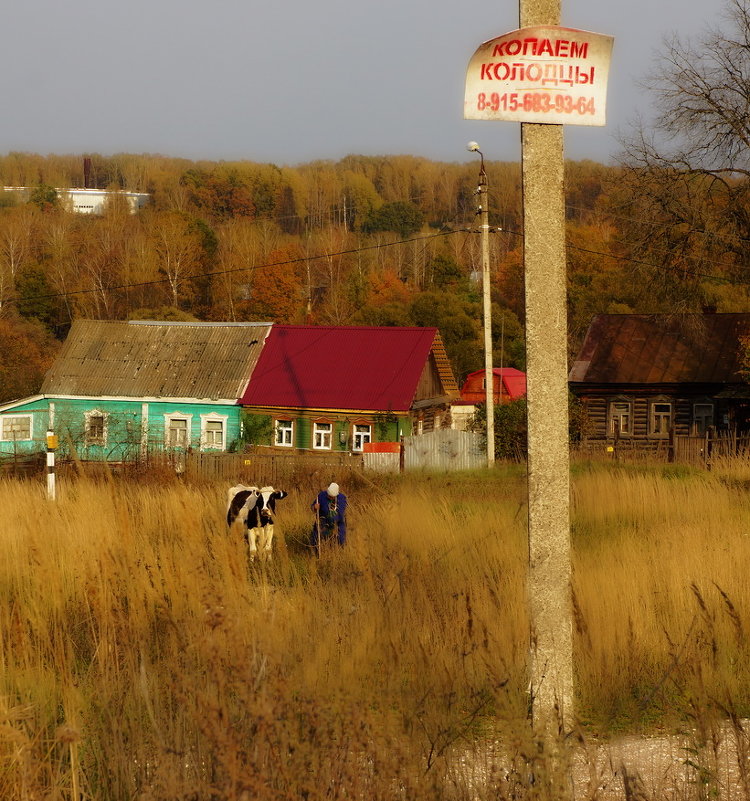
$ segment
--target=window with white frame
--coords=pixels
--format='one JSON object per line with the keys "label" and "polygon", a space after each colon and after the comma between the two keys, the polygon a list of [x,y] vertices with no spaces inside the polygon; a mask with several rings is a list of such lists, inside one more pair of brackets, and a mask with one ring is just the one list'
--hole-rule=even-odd
{"label": "window with white frame", "polygon": [[656,437],[667,437],[671,428],[672,416],[672,402],[658,400],[652,402],[650,406],[649,423],[649,434]]}
{"label": "window with white frame", "polygon": [[275,421],[275,437],[274,439],[275,445],[285,447],[293,447],[293,420],[282,420],[280,419]]}
{"label": "window with white frame", "polygon": [[32,439],[32,415],[24,415],[2,416],[2,440],[7,441],[19,441]]}
{"label": "window with white frame", "polygon": [[178,414],[165,415],[165,443],[167,447],[174,448],[187,448],[190,443],[190,430],[191,416]]}
{"label": "window with white frame", "polygon": [[313,426],[313,449],[321,449],[330,450],[332,446],[332,431],[333,427],[332,423],[320,422],[316,422]]}
{"label": "window with white frame", "polygon": [[698,435],[703,435],[710,427],[714,425],[714,403],[702,402],[693,404],[693,425],[694,433]]}
{"label": "window with white frame", "polygon": [[353,424],[353,441],[352,450],[355,452],[362,452],[364,444],[372,441],[372,426],[368,424]]}
{"label": "window with white frame", "polygon": [[632,402],[624,399],[617,399],[610,402],[609,409],[609,433],[613,436],[630,436],[633,432]]}
{"label": "window with white frame", "polygon": [[201,445],[202,449],[221,450],[226,450],[226,440],[227,416],[215,414],[209,414],[207,415],[201,415]]}
{"label": "window with white frame", "polygon": [[93,445],[104,446],[106,443],[107,427],[107,416],[104,412],[97,410],[92,410],[85,413],[85,426],[84,439],[87,446]]}

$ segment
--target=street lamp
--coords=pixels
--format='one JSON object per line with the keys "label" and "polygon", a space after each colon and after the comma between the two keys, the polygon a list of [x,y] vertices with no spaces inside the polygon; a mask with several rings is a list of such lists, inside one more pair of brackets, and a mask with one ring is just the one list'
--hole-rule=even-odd
{"label": "street lamp", "polygon": [[488,186],[484,163],[483,154],[477,142],[472,141],[467,144],[467,150],[478,153],[480,157],[480,168],[478,186],[476,193],[479,199],[477,212],[481,220],[482,272],[483,294],[483,310],[485,369],[486,427],[487,445],[487,467],[493,467],[495,459],[494,422],[494,383],[492,357],[491,316],[490,274],[489,253],[489,227]]}

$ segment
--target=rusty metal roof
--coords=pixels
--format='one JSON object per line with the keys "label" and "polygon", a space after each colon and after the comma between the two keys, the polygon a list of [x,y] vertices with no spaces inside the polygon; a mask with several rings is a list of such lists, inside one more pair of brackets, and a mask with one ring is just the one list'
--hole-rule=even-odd
{"label": "rusty metal roof", "polygon": [[274,325],[242,400],[243,405],[284,408],[323,409],[351,409],[381,411],[407,411],[412,405],[421,376],[432,352],[445,395],[457,395],[457,386],[437,328],[399,327],[346,327]]}
{"label": "rusty metal roof", "polygon": [[270,329],[271,323],[198,323],[139,321],[124,322],[113,321],[75,320],[58,356],[42,383],[41,394],[49,396],[98,396],[140,398],[181,398],[237,401],[244,391]]}
{"label": "rusty metal roof", "polygon": [[590,325],[580,352],[570,372],[569,380],[574,383],[599,384],[697,384],[738,383],[743,380],[739,373],[741,340],[750,336],[750,313],[728,313],[723,314],[649,315],[597,315]]}

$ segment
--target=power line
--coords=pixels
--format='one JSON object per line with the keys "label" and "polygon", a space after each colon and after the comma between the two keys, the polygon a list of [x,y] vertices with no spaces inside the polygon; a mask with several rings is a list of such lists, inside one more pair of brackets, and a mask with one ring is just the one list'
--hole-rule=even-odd
{"label": "power line", "polygon": [[[578,246],[568,242],[566,248],[602,257],[631,263],[663,271],[667,269],[664,265],[659,266],[651,262],[629,256],[603,252]],[[672,272],[679,272],[684,275],[689,275],[699,278],[739,286],[745,286],[750,285],[750,281],[742,281],[723,276],[708,274],[683,268],[672,268]],[[523,233],[503,228],[498,230],[518,237],[523,239]],[[718,262],[710,262],[718,265]]]}
{"label": "power line", "polygon": [[[448,231],[443,231],[430,235],[352,248],[334,252],[315,255],[307,255],[270,263],[197,273],[184,276],[180,281],[188,281],[196,279],[207,278],[234,273],[267,269],[346,255],[350,255],[373,250],[418,242],[424,242],[459,233],[469,233],[470,229],[455,229]],[[99,293],[103,288],[92,288],[24,297],[24,302],[34,300],[42,300]],[[169,283],[171,279],[167,277],[162,279],[122,284],[106,287],[107,291],[124,290]],[[17,302],[16,298],[9,298],[6,303]]]}
{"label": "power line", "polygon": [[[264,270],[307,262],[354,254],[412,243],[425,242],[460,233],[478,233],[472,228],[458,228],[429,235],[357,247],[334,252],[302,256],[275,262],[190,274],[179,280],[187,281],[249,271]],[[665,267],[637,258],[594,250],[567,243],[566,248],[601,257],[643,266],[664,272]],[[24,302],[94,294],[103,291],[101,287],[29,296],[23,298]],[[750,281],[743,281],[682,268],[674,268],[682,274],[735,286],[749,286]],[[122,284],[106,287],[107,291],[126,290],[169,283],[170,277],[160,279]],[[503,233],[523,239],[524,233],[505,228],[492,228],[491,233]],[[5,303],[18,303],[18,298],[8,298]]]}

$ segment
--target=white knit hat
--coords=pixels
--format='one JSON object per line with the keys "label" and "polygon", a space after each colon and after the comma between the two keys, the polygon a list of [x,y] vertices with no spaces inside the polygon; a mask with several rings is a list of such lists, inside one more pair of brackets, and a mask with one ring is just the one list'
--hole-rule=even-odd
{"label": "white knit hat", "polygon": [[339,485],[334,482],[328,486],[327,491],[328,496],[333,497],[337,497],[339,493]]}

